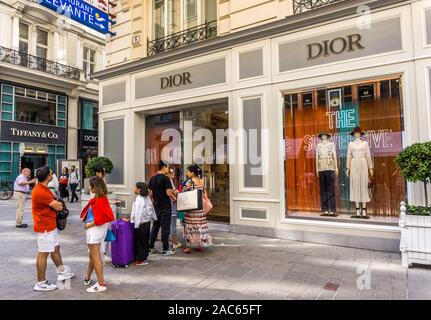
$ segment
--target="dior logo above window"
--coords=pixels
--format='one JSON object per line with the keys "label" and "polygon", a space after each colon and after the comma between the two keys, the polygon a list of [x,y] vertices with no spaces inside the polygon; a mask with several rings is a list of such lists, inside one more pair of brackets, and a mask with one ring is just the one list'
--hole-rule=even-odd
{"label": "dior logo above window", "polygon": [[161,78],[161,89],[183,86],[183,85],[192,84],[191,79],[190,81],[191,73],[189,72],[184,72],[182,73],[176,74]]}
{"label": "dior logo above window", "polygon": [[320,43],[312,43],[307,45],[308,51],[308,60],[315,59],[321,57],[325,57],[329,56],[333,54],[337,55],[347,51],[348,52],[364,49],[366,48],[361,44],[362,38],[361,34],[352,34],[345,37],[338,37],[330,40],[326,40]]}

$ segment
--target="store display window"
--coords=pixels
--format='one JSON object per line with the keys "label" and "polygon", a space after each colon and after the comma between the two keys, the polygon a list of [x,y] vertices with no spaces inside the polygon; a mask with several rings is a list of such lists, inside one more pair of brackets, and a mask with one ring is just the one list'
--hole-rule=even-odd
{"label": "store display window", "polygon": [[306,90],[297,90],[284,95],[285,189],[286,217],[292,216],[340,218],[355,218],[387,221],[394,222],[399,214],[399,202],[405,199],[406,183],[397,170],[394,161],[397,154],[402,150],[404,129],[403,124],[402,89],[402,77],[394,76],[388,78],[333,85]]}

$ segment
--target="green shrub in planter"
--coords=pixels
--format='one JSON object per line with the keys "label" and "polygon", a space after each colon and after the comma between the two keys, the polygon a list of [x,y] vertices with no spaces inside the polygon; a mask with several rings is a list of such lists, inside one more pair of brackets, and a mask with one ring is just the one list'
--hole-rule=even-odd
{"label": "green shrub in planter", "polygon": [[100,157],[95,157],[89,160],[87,164],[87,168],[89,175],[90,176],[94,176],[95,172],[98,167],[103,167],[105,170],[106,175],[111,173],[113,169],[113,165],[112,161],[108,158],[107,157],[99,156]]}
{"label": "green shrub in planter", "polygon": [[426,142],[424,143],[416,143],[406,148],[396,156],[395,162],[401,173],[406,180],[410,182],[422,182],[424,186],[425,196],[425,207],[420,207],[408,206],[407,211],[412,214],[422,214],[428,210],[429,206],[427,189],[427,185],[431,180],[431,142]]}

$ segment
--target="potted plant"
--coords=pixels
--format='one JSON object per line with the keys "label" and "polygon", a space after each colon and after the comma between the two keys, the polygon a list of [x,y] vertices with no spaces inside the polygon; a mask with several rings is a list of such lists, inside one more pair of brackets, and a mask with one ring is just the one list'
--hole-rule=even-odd
{"label": "potted plant", "polygon": [[423,205],[410,205],[401,201],[399,227],[401,227],[401,239],[400,250],[402,254],[402,263],[403,267],[410,267],[413,263],[426,264],[431,264],[431,209],[427,187],[431,180],[431,142],[417,143],[410,146],[405,149],[396,157],[395,162],[401,173],[408,182],[421,182],[424,188],[425,202]]}

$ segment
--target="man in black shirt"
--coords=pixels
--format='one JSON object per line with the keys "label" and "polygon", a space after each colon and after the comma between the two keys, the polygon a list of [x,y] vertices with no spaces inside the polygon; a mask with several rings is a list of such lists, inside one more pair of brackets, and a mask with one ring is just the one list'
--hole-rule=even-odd
{"label": "man in black shirt", "polygon": [[161,160],[158,164],[158,172],[150,180],[148,186],[151,192],[151,195],[154,202],[154,206],[158,220],[153,223],[150,239],[150,252],[155,252],[154,246],[158,233],[161,227],[161,238],[163,246],[163,255],[171,255],[176,252],[169,248],[169,238],[171,219],[172,209],[171,198],[174,198],[172,183],[167,175],[169,172],[169,164]]}

